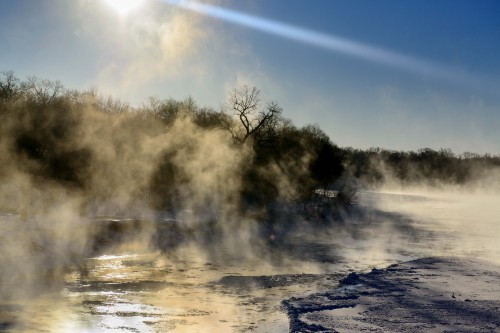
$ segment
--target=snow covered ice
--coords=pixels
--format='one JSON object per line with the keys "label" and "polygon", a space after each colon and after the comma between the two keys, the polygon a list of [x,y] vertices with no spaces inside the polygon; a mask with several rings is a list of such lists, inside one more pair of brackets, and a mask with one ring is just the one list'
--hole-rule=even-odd
{"label": "snow covered ice", "polygon": [[500,267],[480,260],[463,258],[430,257],[393,265],[385,269],[375,269],[365,274],[352,273],[342,280],[340,288],[302,298],[293,298],[283,303],[290,320],[290,332],[464,332],[500,332]]}

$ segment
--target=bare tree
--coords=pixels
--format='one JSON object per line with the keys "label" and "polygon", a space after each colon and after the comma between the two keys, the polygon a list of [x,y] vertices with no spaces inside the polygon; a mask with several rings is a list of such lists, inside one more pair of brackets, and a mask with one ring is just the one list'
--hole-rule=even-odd
{"label": "bare tree", "polygon": [[0,79],[0,101],[9,101],[15,98],[20,94],[22,89],[21,86],[21,82],[19,78],[15,76],[14,71],[5,71],[0,73],[2,77]]}
{"label": "bare tree", "polygon": [[227,123],[227,127],[236,143],[243,144],[251,137],[256,138],[263,141],[271,138],[272,135],[265,136],[265,133],[271,134],[276,131],[277,120],[282,111],[280,107],[276,103],[272,102],[267,105],[265,109],[259,111],[259,97],[260,91],[255,87],[250,87],[246,85],[239,89],[235,89],[229,96],[228,101],[224,107],[225,112],[230,114],[237,119],[232,123]]}
{"label": "bare tree", "polygon": [[29,94],[32,99],[39,104],[44,105],[48,104],[55,101],[59,97],[63,94],[64,88],[62,84],[59,80],[53,81],[46,79],[40,79],[33,76],[28,78],[26,82],[23,82],[24,88]]}

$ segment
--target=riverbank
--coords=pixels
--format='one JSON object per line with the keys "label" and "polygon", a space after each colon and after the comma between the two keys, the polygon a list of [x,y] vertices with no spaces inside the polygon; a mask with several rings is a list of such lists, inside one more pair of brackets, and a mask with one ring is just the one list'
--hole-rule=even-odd
{"label": "riverbank", "polygon": [[340,281],[340,287],[324,293],[316,294],[303,298],[293,298],[283,302],[283,306],[290,320],[290,332],[405,332],[500,332],[500,266],[481,260],[462,257],[430,257],[389,266],[384,269],[375,269],[365,274],[352,273]]}

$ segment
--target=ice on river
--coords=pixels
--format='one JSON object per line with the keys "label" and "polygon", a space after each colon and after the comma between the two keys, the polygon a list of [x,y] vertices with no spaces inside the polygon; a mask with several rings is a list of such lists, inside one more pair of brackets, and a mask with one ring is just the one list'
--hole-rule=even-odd
{"label": "ice on river", "polygon": [[341,287],[327,292],[315,294],[304,298],[293,298],[284,302],[290,321],[290,332],[399,332],[500,332],[500,266],[476,259],[460,258],[430,257],[393,265],[385,269],[375,269],[365,274],[352,273],[341,281]]}

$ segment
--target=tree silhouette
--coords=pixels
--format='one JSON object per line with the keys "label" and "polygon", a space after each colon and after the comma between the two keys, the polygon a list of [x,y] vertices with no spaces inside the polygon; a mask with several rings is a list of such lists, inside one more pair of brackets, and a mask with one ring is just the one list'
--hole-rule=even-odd
{"label": "tree silhouette", "polygon": [[[281,108],[274,102],[269,103],[264,109],[259,111],[259,97],[260,91],[255,87],[250,87],[246,85],[239,89],[235,89],[230,95],[225,107],[225,112],[230,114],[237,119],[236,123],[230,122],[226,122],[226,127],[230,132],[235,143],[244,144],[251,137],[255,138],[259,134],[260,141],[263,142],[270,140],[275,132],[277,123],[277,119],[282,112]],[[271,135],[266,136],[266,133]]]}

